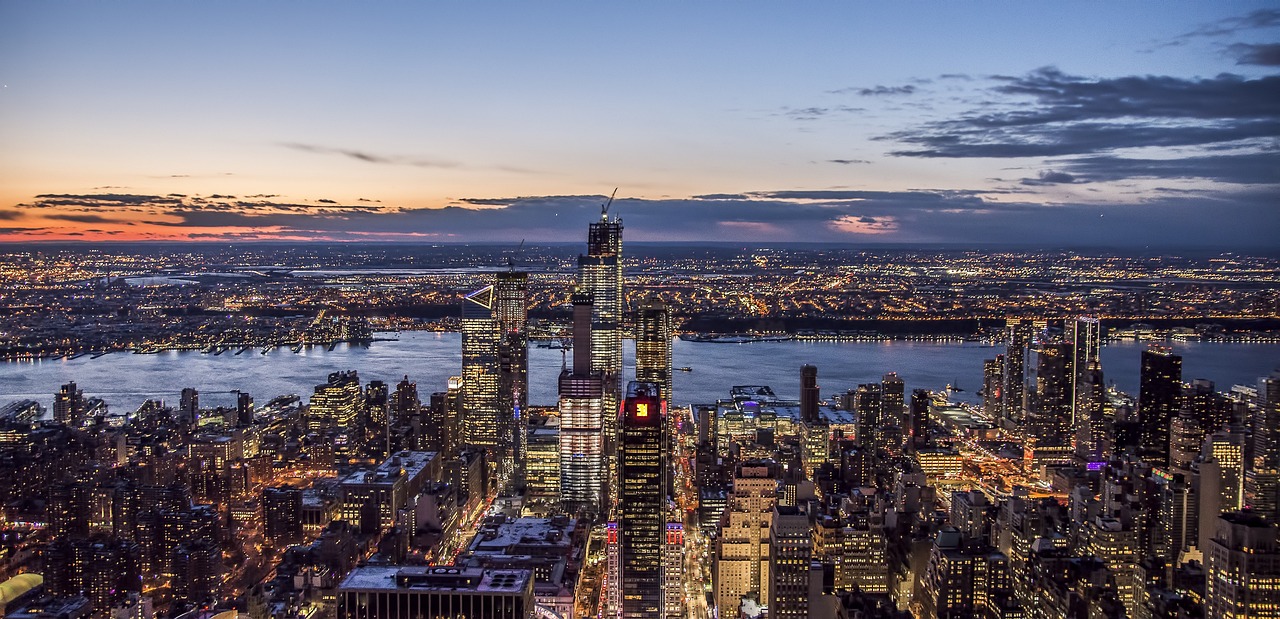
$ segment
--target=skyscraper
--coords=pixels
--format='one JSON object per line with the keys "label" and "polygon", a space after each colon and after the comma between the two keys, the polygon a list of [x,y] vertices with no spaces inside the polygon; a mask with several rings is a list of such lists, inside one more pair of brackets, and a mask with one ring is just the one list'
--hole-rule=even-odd
{"label": "skyscraper", "polygon": [[983,365],[984,371],[983,389],[981,394],[982,398],[983,411],[990,419],[999,420],[1002,416],[1003,373],[1004,355],[997,355],[995,359],[985,359]]}
{"label": "skyscraper", "polygon": [[808,617],[809,605],[809,571],[812,552],[812,531],[807,514],[796,507],[778,505],[773,513],[769,536],[770,550],[769,574],[771,581],[769,596],[769,617],[779,619],[803,619]]}
{"label": "skyscraper", "polygon": [[1140,455],[1143,460],[1155,466],[1164,467],[1168,465],[1169,435],[1170,424],[1179,407],[1182,388],[1181,375],[1182,358],[1166,348],[1154,346],[1142,352],[1138,412],[1139,423],[1141,424]]}
{"label": "skyscraper", "polygon": [[882,376],[881,387],[881,422],[885,427],[885,439],[883,443],[890,453],[897,455],[901,453],[903,446],[901,437],[905,434],[904,428],[907,424],[904,414],[906,409],[904,381],[896,374],[891,372]]}
{"label": "skyscraper", "polygon": [[666,303],[656,299],[650,299],[640,306],[637,312],[636,333],[636,381],[653,383],[659,386],[663,401],[670,407],[672,395],[671,387],[672,379],[672,334],[669,308]]}
{"label": "skyscraper", "polygon": [[344,431],[355,425],[359,413],[361,390],[360,383],[356,370],[345,372],[334,372],[329,374],[327,383],[316,386],[306,412],[306,426],[308,431]]}
{"label": "skyscraper", "polygon": [[1103,374],[1099,361],[1091,361],[1085,372],[1084,380],[1079,385],[1075,400],[1077,408],[1075,442],[1075,450],[1077,458],[1085,463],[1106,461],[1111,452],[1109,438],[1111,431],[1105,416],[1106,395]]}
{"label": "skyscraper", "polygon": [[1070,374],[1071,422],[1073,428],[1078,428],[1083,422],[1084,410],[1088,405],[1089,394],[1085,384],[1091,363],[1100,362],[1099,356],[1101,329],[1100,321],[1093,317],[1079,317],[1070,323],[1067,332],[1067,342],[1070,346],[1071,356],[1068,369]]}
{"label": "skyscraper", "polygon": [[464,444],[485,449],[491,462],[500,463],[498,455],[509,442],[505,441],[499,424],[501,401],[499,394],[500,371],[499,362],[499,346],[502,336],[495,310],[495,287],[491,285],[467,295],[462,300],[462,415],[461,439]]}
{"label": "skyscraper", "polygon": [[1252,512],[1234,512],[1223,515],[1214,522],[1205,522],[1202,526],[1216,528],[1208,546],[1204,549],[1207,573],[1205,599],[1205,616],[1211,619],[1275,617],[1280,606],[1280,544],[1277,540],[1277,525]]}
{"label": "skyscraper", "polygon": [[1071,438],[1073,402],[1071,392],[1073,381],[1070,363],[1072,352],[1071,347],[1064,343],[1040,343],[1034,347],[1034,379],[1029,382],[1028,405],[1025,414],[1027,436],[1035,438],[1037,446],[1061,446],[1070,444]]}
{"label": "skyscraper", "polygon": [[598,516],[605,506],[603,494],[606,481],[605,434],[605,417],[603,407],[604,373],[593,369],[591,344],[592,340],[592,293],[580,289],[572,295],[573,311],[573,367],[563,369],[559,377],[560,449],[560,476],[562,505],[566,511]]}
{"label": "skyscraper", "polygon": [[85,404],[82,390],[78,389],[74,382],[70,382],[61,386],[60,391],[55,394],[53,413],[56,422],[66,425],[79,425],[83,419],[85,411]]}
{"label": "skyscraper", "polygon": [[661,616],[665,596],[662,569],[665,538],[666,476],[666,456],[664,452],[664,407],[658,385],[633,381],[627,387],[622,426],[620,465],[619,526],[621,553],[622,618],[627,619],[652,619]]}
{"label": "skyscraper", "polygon": [[931,438],[929,432],[929,411],[931,403],[930,392],[926,389],[913,389],[910,405],[910,430],[908,443],[909,451],[913,453],[920,449],[926,448],[931,445]]}
{"label": "skyscraper", "polygon": [[498,397],[499,429],[503,436],[502,442],[509,447],[501,465],[510,471],[512,484],[517,488],[524,488],[527,441],[527,423],[524,415],[527,408],[528,376],[527,303],[527,273],[511,270],[499,274],[495,288],[495,314],[500,335],[498,344],[499,374]]}
{"label": "skyscraper", "polygon": [[1007,346],[1001,376],[1003,383],[1001,394],[1002,422],[1006,428],[1020,433],[1024,432],[1025,413],[1024,408],[1025,354],[1031,340],[1033,329],[1031,322],[1018,318],[1008,318],[1006,322],[1006,338]]}
{"label": "skyscraper", "polygon": [[602,210],[600,221],[589,224],[588,252],[578,257],[579,275],[579,287],[592,295],[592,306],[590,352],[592,370],[600,372],[603,391],[602,395],[604,442],[603,448],[609,480],[606,487],[611,496],[616,491],[615,466],[617,452],[619,391],[621,387],[622,349],[621,327],[625,301],[623,286],[622,221],[619,217],[608,218],[607,203]]}
{"label": "skyscraper", "polygon": [[804,365],[801,369],[800,402],[800,410],[801,420],[805,422],[818,421],[818,407],[820,396],[817,378],[817,368],[812,365]]}
{"label": "skyscraper", "polygon": [[1280,369],[1269,376],[1259,380],[1257,406],[1251,418],[1253,447],[1246,481],[1251,505],[1256,512],[1274,521],[1280,521]]}

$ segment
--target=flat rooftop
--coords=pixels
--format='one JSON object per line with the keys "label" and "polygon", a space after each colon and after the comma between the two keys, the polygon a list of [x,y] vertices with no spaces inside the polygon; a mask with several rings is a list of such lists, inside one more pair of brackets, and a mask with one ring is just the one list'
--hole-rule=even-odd
{"label": "flat rooftop", "polygon": [[529,584],[532,574],[531,570],[515,569],[492,569],[446,566],[362,566],[354,568],[341,583],[340,591],[390,592],[395,591],[455,591],[485,593],[505,593],[520,594]]}

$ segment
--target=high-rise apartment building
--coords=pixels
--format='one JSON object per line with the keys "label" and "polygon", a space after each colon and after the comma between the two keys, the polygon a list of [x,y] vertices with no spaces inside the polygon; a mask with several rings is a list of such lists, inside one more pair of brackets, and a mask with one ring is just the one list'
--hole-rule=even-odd
{"label": "high-rise apartment building", "polygon": [[66,425],[78,426],[83,420],[86,406],[82,390],[78,389],[74,381],[63,385],[55,395],[53,411],[54,421]]}
{"label": "high-rise apartment building", "polygon": [[606,416],[603,407],[604,373],[593,368],[591,343],[592,335],[593,296],[590,292],[579,290],[573,294],[573,344],[572,367],[563,369],[558,382],[560,423],[559,437],[561,501],[565,511],[597,515],[608,511],[604,496],[607,460],[605,454]]}
{"label": "high-rise apartment building", "polygon": [[634,381],[628,384],[623,410],[620,462],[619,526],[621,553],[622,618],[627,619],[651,619],[661,616],[665,595],[662,571],[665,536],[665,524],[667,455],[664,451],[665,412],[658,384]]}
{"label": "high-rise apartment building", "polygon": [[1140,390],[1138,409],[1138,416],[1141,427],[1140,446],[1140,457],[1154,466],[1167,467],[1169,459],[1169,434],[1171,422],[1179,409],[1182,381],[1181,370],[1183,358],[1162,347],[1153,346],[1141,354]]}
{"label": "high-rise apartment building", "polygon": [[997,420],[1002,417],[1003,369],[1005,356],[1001,354],[992,359],[983,360],[983,377],[982,400],[983,412],[988,418]]}
{"label": "high-rise apartment building", "polygon": [[1085,385],[1091,363],[1100,363],[1101,324],[1097,317],[1077,317],[1068,323],[1066,331],[1066,339],[1071,355],[1068,369],[1071,382],[1070,395],[1072,428],[1078,428],[1088,406],[1089,393]]}
{"label": "high-rise apartment building", "polygon": [[1024,431],[1024,394],[1026,373],[1025,368],[1026,352],[1031,342],[1034,328],[1030,320],[1009,317],[1006,321],[1005,335],[1006,341],[1006,351],[1004,357],[1004,363],[1001,373],[1002,386],[1000,399],[1002,412],[1001,419],[1005,427],[1020,433]]}

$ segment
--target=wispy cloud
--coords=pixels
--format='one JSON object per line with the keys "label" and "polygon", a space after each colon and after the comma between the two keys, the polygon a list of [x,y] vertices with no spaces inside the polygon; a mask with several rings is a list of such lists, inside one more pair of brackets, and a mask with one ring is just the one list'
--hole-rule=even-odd
{"label": "wispy cloud", "polygon": [[878,85],[871,87],[850,87],[829,91],[830,94],[856,94],[860,96],[880,96],[909,95],[914,93],[918,90],[916,86],[908,84],[900,86],[890,86]]}
{"label": "wispy cloud", "polygon": [[298,151],[319,154],[336,154],[367,163],[395,165],[404,165],[427,168],[436,168],[449,169],[461,167],[458,162],[397,155],[378,154],[360,150],[294,142],[281,142],[279,146]]}

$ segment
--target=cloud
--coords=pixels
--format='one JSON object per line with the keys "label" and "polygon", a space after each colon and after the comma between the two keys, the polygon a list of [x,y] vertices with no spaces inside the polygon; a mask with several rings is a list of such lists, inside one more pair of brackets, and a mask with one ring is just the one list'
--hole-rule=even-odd
{"label": "cloud", "polygon": [[[1058,247],[1112,245],[1269,247],[1280,232],[1280,217],[1275,216],[1275,186],[1242,185],[1233,189],[1191,193],[1150,191],[1126,204],[1037,203],[992,192],[923,189],[899,191],[781,189],[657,199],[623,198],[615,200],[611,212],[623,217],[628,240],[666,242],[856,242],[981,244],[1007,240]],[[467,197],[442,208],[300,204],[265,200],[201,201],[141,205],[150,216],[134,217],[138,224],[128,227],[108,219],[117,213],[69,212],[61,205],[26,206],[21,213],[37,217],[59,216],[64,221],[100,223],[94,229],[127,231],[130,237],[151,233],[156,238],[188,238],[234,240],[403,241],[437,239],[476,242],[507,242],[523,238],[538,241],[581,242],[587,224],[598,219],[604,195],[550,195],[505,197]],[[1163,177],[1174,178],[1178,170],[1135,159],[1118,162],[1099,157],[1056,162],[1040,176],[1043,182],[1073,177],[1077,183],[1106,178],[1108,168],[1118,175],[1136,174],[1125,166],[1153,168]],[[1266,159],[1245,160],[1241,154],[1222,155],[1215,165],[1253,170],[1254,175],[1264,174]],[[10,234],[44,236],[64,233],[68,229],[54,226]],[[1250,222],[1246,225],[1208,225],[1204,222]],[[49,194],[61,203],[74,194]]]}
{"label": "cloud", "polygon": [[[891,86],[877,85],[873,87],[850,87],[829,91],[829,94],[856,94],[860,96],[882,96],[907,95],[915,93],[917,90],[916,86],[908,84],[900,86]],[[928,83],[930,80],[917,80],[921,83]]]}
{"label": "cloud", "polygon": [[330,199],[320,199],[316,200],[316,202],[324,204],[337,204],[339,203],[335,201]]}
{"label": "cloud", "polygon": [[1241,154],[1195,156],[1172,159],[1156,159],[1109,156],[1084,157],[1062,162],[1069,171],[1090,181],[1110,181],[1133,178],[1181,179],[1210,178],[1219,182],[1237,184],[1280,184],[1280,152],[1258,152]]}
{"label": "cloud", "polygon": [[996,99],[957,118],[930,122],[875,138],[910,145],[890,152],[896,156],[930,158],[1009,158],[1106,154],[1124,148],[1201,146],[1280,138],[1280,75],[1251,79],[1229,74],[1203,79],[1188,79],[1164,76],[1133,76],[1114,78],[1084,78],[1049,67],[1016,77],[993,77],[999,83],[988,91]]}
{"label": "cloud", "polygon": [[337,154],[367,163],[397,165],[404,165],[427,168],[437,168],[448,169],[461,167],[459,163],[445,160],[437,160],[394,155],[382,155],[359,150],[292,142],[282,142],[280,146],[298,151],[319,154]]}
{"label": "cloud", "polygon": [[860,159],[831,159],[826,161],[829,163],[832,163],[844,165],[863,164],[868,164],[872,163],[868,160]]}
{"label": "cloud", "polygon": [[61,213],[50,213],[43,216],[49,219],[82,223],[106,223],[127,225],[131,225],[132,222],[113,217],[91,214]]}
{"label": "cloud", "polygon": [[1280,9],[1259,9],[1242,16],[1226,18],[1205,24],[1178,37],[1180,39],[1203,37],[1218,37],[1230,35],[1244,31],[1280,26]]}
{"label": "cloud", "polygon": [[1033,186],[1077,183],[1077,178],[1073,175],[1065,172],[1050,170],[1044,170],[1039,173],[1038,178],[1033,179],[1029,178],[1025,178],[1020,181],[1024,185],[1029,185]]}
{"label": "cloud", "polygon": [[802,108],[783,108],[782,114],[796,120],[808,121],[815,120],[834,114],[843,113],[854,113],[867,111],[865,108],[846,106],[813,106]]}
{"label": "cloud", "polygon": [[1280,43],[1262,44],[1253,44],[1237,43],[1228,47],[1228,52],[1237,58],[1237,65],[1280,66]]}

